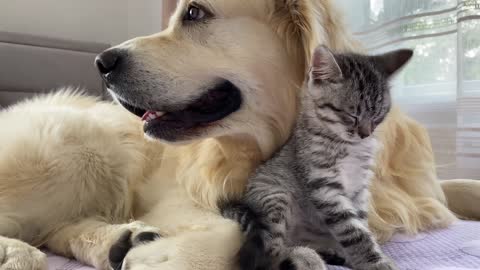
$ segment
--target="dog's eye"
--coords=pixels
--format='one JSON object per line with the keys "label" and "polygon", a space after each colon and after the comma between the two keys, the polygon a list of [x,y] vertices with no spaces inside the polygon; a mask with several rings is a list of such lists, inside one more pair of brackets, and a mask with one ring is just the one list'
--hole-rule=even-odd
{"label": "dog's eye", "polygon": [[206,12],[202,9],[196,6],[191,5],[193,6],[188,7],[187,13],[185,15],[184,20],[187,21],[197,21],[205,18],[206,14]]}

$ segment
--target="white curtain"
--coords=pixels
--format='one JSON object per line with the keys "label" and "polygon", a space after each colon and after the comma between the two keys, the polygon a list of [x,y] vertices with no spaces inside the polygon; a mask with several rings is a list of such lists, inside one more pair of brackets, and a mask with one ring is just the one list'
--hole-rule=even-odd
{"label": "white curtain", "polygon": [[397,78],[394,84],[394,100],[404,111],[427,127],[432,141],[438,166],[438,174],[441,179],[460,178],[480,179],[480,0],[337,0],[344,11],[345,17],[354,35],[374,54],[398,48],[415,48],[415,57],[408,66]]}

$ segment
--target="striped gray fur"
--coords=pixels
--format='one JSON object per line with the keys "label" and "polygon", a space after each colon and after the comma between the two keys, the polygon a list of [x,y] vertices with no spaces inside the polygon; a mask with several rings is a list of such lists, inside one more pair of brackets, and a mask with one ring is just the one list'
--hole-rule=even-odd
{"label": "striped gray fur", "polygon": [[377,142],[372,132],[385,118],[391,106],[389,83],[390,77],[411,58],[412,50],[395,51],[384,55],[372,56],[353,54],[335,54],[322,46],[315,50],[311,68],[302,99],[302,107],[292,137],[273,157],[260,166],[250,180],[244,200],[224,202],[220,206],[223,215],[236,220],[241,224],[247,239],[239,254],[239,262],[242,270],[271,269],[307,269],[316,270],[325,269],[324,261],[339,264],[345,263],[351,268],[361,270],[385,270],[396,269],[395,265],[385,256],[369,230],[367,219],[369,192],[368,188],[372,173]]}

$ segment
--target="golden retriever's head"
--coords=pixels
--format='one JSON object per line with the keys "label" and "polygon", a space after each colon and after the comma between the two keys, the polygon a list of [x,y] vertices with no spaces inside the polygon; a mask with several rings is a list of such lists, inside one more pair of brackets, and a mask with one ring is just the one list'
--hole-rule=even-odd
{"label": "golden retriever's head", "polygon": [[133,39],[106,51],[97,57],[96,64],[113,95],[124,107],[144,120],[144,130],[147,136],[172,143],[180,143],[202,138],[222,136],[249,135],[254,137],[264,152],[268,152],[287,138],[295,118],[296,106],[296,91],[302,83],[309,52],[316,41],[315,30],[325,36],[325,31],[316,28],[314,17],[322,12],[328,15],[324,19],[326,24],[331,16],[328,1],[292,0],[181,0],[168,28],[159,34]]}

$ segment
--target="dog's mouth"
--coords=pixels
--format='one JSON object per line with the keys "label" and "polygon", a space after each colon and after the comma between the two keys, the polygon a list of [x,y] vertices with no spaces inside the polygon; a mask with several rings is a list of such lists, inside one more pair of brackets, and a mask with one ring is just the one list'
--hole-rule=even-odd
{"label": "dog's mouth", "polygon": [[136,107],[124,100],[118,99],[119,103],[130,112],[142,118],[144,122],[144,131],[148,136],[168,141],[175,141],[191,139],[195,134],[221,120],[240,109],[242,103],[242,99],[240,91],[234,84],[229,81],[225,81],[208,90],[208,91],[200,97],[182,109],[171,111],[156,111],[145,108]]}

